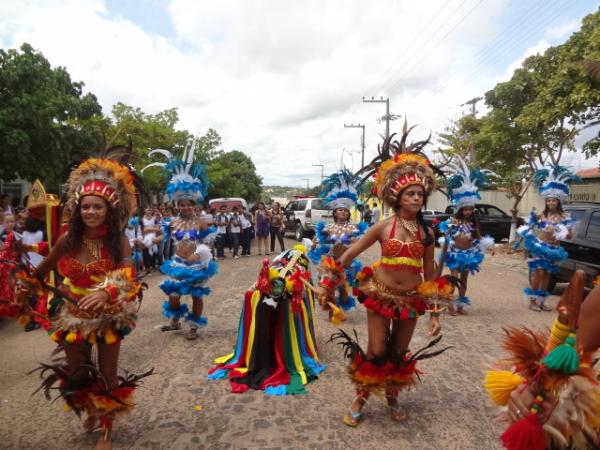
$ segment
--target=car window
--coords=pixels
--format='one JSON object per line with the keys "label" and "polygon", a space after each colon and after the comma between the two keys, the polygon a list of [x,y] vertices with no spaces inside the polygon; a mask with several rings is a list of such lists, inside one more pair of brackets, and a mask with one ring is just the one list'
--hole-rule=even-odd
{"label": "car window", "polygon": [[594,212],[591,216],[590,221],[587,228],[586,237],[588,239],[596,241],[600,241],[600,212]]}
{"label": "car window", "polygon": [[573,221],[575,222],[573,228],[573,233],[577,232],[586,213],[586,209],[571,209],[567,208],[565,212],[569,213]]}
{"label": "car window", "polygon": [[487,215],[493,217],[505,217],[505,214],[499,209],[493,206],[487,206]]}
{"label": "car window", "polygon": [[487,214],[487,209],[485,206],[481,205],[476,205],[475,208],[475,212],[480,216],[486,216]]}
{"label": "car window", "polygon": [[292,202],[287,206],[286,210],[289,211],[295,211],[297,206],[297,202]]}
{"label": "car window", "polygon": [[329,208],[327,204],[326,205],[322,199],[313,199],[311,203],[311,207],[312,209],[323,210],[329,210]]}
{"label": "car window", "polygon": [[297,202],[297,205],[296,210],[299,211],[304,211],[306,208],[307,201],[305,200],[301,200]]}

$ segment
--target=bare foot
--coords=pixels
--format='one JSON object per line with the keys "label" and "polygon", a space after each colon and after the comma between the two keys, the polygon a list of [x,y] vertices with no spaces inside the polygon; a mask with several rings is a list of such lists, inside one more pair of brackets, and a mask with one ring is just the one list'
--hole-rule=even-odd
{"label": "bare foot", "polygon": [[95,450],[111,450],[112,448],[111,435],[111,430],[107,429],[108,430],[102,430],[99,438],[94,449]]}
{"label": "bare foot", "polygon": [[87,433],[91,433],[94,429],[96,425],[96,417],[92,416],[88,416],[83,423],[83,427],[86,432]]}
{"label": "bare foot", "polygon": [[465,309],[461,308],[460,307],[457,311],[457,314],[464,315],[468,315],[468,314]]}
{"label": "bare foot", "polygon": [[390,411],[390,417],[392,420],[397,422],[406,420],[407,416],[406,410],[398,403],[397,398],[393,397],[386,397],[388,402],[388,407]]}

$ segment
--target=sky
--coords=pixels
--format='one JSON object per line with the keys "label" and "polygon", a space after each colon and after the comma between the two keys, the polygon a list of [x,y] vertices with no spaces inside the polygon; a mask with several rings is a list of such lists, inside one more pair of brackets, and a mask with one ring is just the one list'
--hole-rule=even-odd
{"label": "sky", "polygon": [[[366,162],[374,157],[386,125],[379,119],[385,114],[385,103],[363,103],[363,98],[390,98],[390,113],[399,118],[391,122],[391,132],[400,131],[405,117],[415,126],[414,139],[435,135],[467,111],[464,102],[482,95],[497,83],[508,79],[524,58],[565,41],[578,28],[583,17],[599,8],[600,2],[587,0],[380,0],[369,4],[358,0],[219,0],[3,0],[0,4],[0,48],[16,48],[26,41],[43,53],[53,66],[65,66],[73,80],[85,82],[86,89],[97,96],[106,114],[119,101],[153,114],[176,106],[181,120],[178,126],[200,136],[213,127],[222,136],[224,150],[241,150],[251,157],[265,185],[307,186],[319,183],[322,168],[326,175],[339,169],[342,164],[354,171],[360,167],[361,128],[344,128],[344,124],[365,124]],[[579,155],[568,155],[564,162],[576,168],[597,166],[598,159],[584,161]],[[578,141],[591,137],[598,130],[589,130]]]}

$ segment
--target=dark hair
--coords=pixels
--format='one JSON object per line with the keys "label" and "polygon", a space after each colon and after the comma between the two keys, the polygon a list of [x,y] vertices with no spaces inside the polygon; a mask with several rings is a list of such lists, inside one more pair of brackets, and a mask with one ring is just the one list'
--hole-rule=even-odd
{"label": "dark hair", "polygon": [[473,213],[469,219],[464,216],[463,209],[470,206],[463,206],[457,210],[454,214],[455,218],[460,221],[464,221],[468,220],[468,221],[476,232],[479,238],[480,223],[477,209],[473,206]]}
{"label": "dark hair", "polygon": [[[562,207],[562,203],[560,199],[556,198],[557,202],[558,202],[557,206],[557,210],[561,215],[564,214],[564,211]],[[543,216],[546,217],[550,211],[545,201],[545,207],[543,211]]]}
{"label": "dark hair", "polygon": [[25,231],[31,232],[44,231],[44,221],[34,219],[33,217],[29,216],[28,216],[25,221],[24,228]]}
{"label": "dark hair", "polygon": [[339,208],[335,208],[332,213],[333,217],[334,224],[335,223],[337,223],[336,211],[340,209],[344,209],[348,211],[348,212],[350,216],[350,212],[348,208],[342,207],[337,207]]}
{"label": "dark hair", "polygon": [[[108,232],[104,238],[104,243],[107,247],[115,263],[119,263],[124,255],[121,255],[121,245],[122,229],[118,215],[112,207],[106,200],[102,199],[107,207],[107,215],[104,223],[108,226]],[[69,220],[65,251],[67,252],[73,249],[80,249],[85,229],[85,225],[81,216],[81,201],[79,201],[71,215]]]}
{"label": "dark hair", "polygon": [[[426,208],[427,201],[428,199],[428,195],[423,186],[421,186],[423,190],[423,200],[422,209],[417,212],[416,219],[418,224],[424,229],[425,235],[421,241],[424,246],[428,246],[434,243],[435,241],[434,237],[432,236],[432,232],[430,233],[431,228],[425,223],[422,210]],[[400,203],[401,196],[404,191],[408,186],[406,188],[402,189],[397,198],[396,204],[394,205],[393,209],[396,213],[399,212],[401,208]]]}

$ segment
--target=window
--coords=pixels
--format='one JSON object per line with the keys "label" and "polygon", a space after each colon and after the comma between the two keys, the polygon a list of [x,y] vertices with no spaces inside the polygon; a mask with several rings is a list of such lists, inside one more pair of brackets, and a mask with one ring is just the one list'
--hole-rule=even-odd
{"label": "window", "polygon": [[311,203],[311,209],[324,210],[325,210],[329,209],[327,205],[325,205],[322,199],[313,199]]}
{"label": "window", "polygon": [[297,208],[297,202],[292,202],[288,205],[287,210],[290,211],[295,211]]}
{"label": "window", "polygon": [[600,241],[600,212],[594,212],[591,216],[588,226],[586,234],[586,238],[592,240],[596,241]]}
{"label": "window", "polygon": [[488,216],[493,217],[504,217],[506,216],[501,210],[497,208],[492,206],[488,206],[487,208],[487,212]]}
{"label": "window", "polygon": [[301,200],[297,202],[297,206],[295,210],[298,211],[304,211],[306,207],[307,201],[305,200]]}
{"label": "window", "polygon": [[568,209],[567,207],[566,212],[570,214],[573,221],[574,221],[573,228],[573,234],[578,233],[579,228],[584,217],[586,212],[586,210],[580,209]]}

